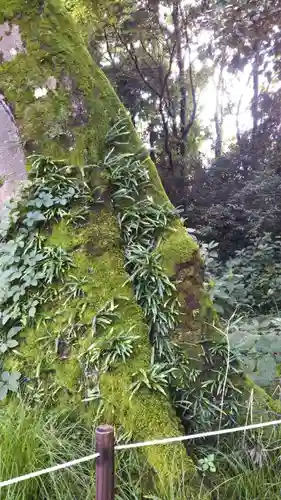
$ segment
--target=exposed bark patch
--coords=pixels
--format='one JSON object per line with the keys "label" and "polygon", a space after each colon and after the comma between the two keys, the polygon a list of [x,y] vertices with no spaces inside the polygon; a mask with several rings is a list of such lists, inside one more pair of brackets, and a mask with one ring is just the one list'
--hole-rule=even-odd
{"label": "exposed bark patch", "polygon": [[70,76],[66,74],[62,74],[61,79],[62,86],[63,86],[65,90],[69,91],[73,90],[74,86],[74,83]]}
{"label": "exposed bark patch", "polygon": [[6,23],[0,24],[0,47],[1,61],[10,61],[16,57],[18,53],[25,52],[24,44],[23,43],[18,25]]}
{"label": "exposed bark patch", "polygon": [[0,196],[0,206],[15,193],[20,181],[24,181],[27,177],[25,166],[25,161],[24,152],[22,147],[18,129],[13,116],[12,111],[6,102],[3,95],[0,93],[0,175],[1,179]]}
{"label": "exposed bark patch", "polygon": [[83,125],[87,123],[89,118],[83,94],[78,88],[74,80],[67,74],[61,74],[61,83],[64,88],[70,95],[71,109],[70,126],[76,126]]}
{"label": "exposed bark patch", "polygon": [[182,316],[180,325],[176,335],[180,341],[187,342],[192,342],[200,339],[201,333],[201,325],[199,319],[196,318],[196,311],[200,310],[200,305],[202,294],[203,272],[198,254],[196,253],[193,259],[187,262],[176,265],[176,273],[173,278],[177,283],[177,288],[182,307]]}
{"label": "exposed bark patch", "polygon": [[80,92],[76,91],[76,93],[72,94],[71,97],[72,120],[73,125],[82,125],[87,123],[88,121],[88,113],[85,105],[83,96]]}

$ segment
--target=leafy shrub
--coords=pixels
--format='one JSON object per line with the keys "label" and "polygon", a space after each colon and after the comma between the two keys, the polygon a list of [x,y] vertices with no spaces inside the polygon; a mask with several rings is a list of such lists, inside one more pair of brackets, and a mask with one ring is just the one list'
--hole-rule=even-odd
{"label": "leafy shrub", "polygon": [[[46,237],[41,230],[48,228],[51,220],[59,220],[64,217],[71,221],[70,205],[79,199],[87,207],[93,198],[85,179],[81,168],[66,164],[64,161],[54,161],[50,158],[35,155],[31,157],[32,165],[29,175],[30,181],[23,187],[20,200],[12,200],[1,214],[0,221],[0,356],[2,361],[3,356],[8,350],[16,347],[18,343],[15,337],[23,327],[31,324],[39,306],[51,297],[47,286],[57,280],[62,280],[66,271],[73,266],[72,259],[63,248],[46,246]],[[7,394],[8,390],[14,390],[19,385],[8,382],[5,378],[1,383],[1,400]],[[1,378],[7,375],[4,371]],[[13,381],[13,373],[9,376]]]}
{"label": "leafy shrub", "polygon": [[226,314],[232,314],[237,307],[241,310],[252,314],[256,313],[260,314],[278,310],[281,306],[281,297],[280,293],[281,283],[281,237],[272,238],[270,234],[265,234],[254,240],[245,248],[236,252],[235,258],[229,260],[224,264],[218,261],[207,262],[210,279],[209,282],[209,290],[214,301],[215,307],[219,313]]}
{"label": "leafy shrub", "polygon": [[244,369],[258,384],[268,387],[276,378],[278,365],[281,360],[281,322],[279,311],[281,304],[280,290],[281,286],[281,237],[272,238],[270,234],[265,234],[259,238],[254,240],[245,248],[236,252],[235,257],[223,263],[218,260],[217,245],[213,243],[203,245],[202,252],[206,267],[206,286],[213,300],[215,308],[228,323],[228,335],[231,348],[237,350]]}
{"label": "leafy shrub", "polygon": [[220,256],[225,260],[233,256],[236,250],[246,247],[252,238],[256,238],[266,232],[271,233],[275,236],[280,235],[281,193],[280,149],[279,139],[280,135],[280,117],[276,118],[275,108],[280,100],[280,90],[272,97],[272,115],[270,119],[260,123],[257,134],[245,133],[237,146],[231,148],[226,154],[221,156],[206,168],[198,169],[194,179],[190,181],[184,202],[186,215],[190,225],[198,230],[205,242],[218,241]]}
{"label": "leafy shrub", "polygon": [[277,373],[277,368],[281,361],[281,316],[268,315],[267,316],[245,317],[241,317],[230,323],[229,334],[229,341],[232,347],[239,351],[239,356],[245,370],[260,386],[269,386],[275,380]]}

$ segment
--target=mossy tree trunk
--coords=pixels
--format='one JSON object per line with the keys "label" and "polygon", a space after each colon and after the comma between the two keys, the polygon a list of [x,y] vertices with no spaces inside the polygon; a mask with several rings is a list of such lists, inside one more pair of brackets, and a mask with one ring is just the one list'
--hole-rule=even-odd
{"label": "mossy tree trunk", "polygon": [[[0,0],[0,75],[1,89],[0,110],[8,117],[11,130],[9,139],[5,144],[5,153],[11,162],[10,172],[15,172],[14,181],[20,180],[23,176],[18,160],[34,152],[82,166],[101,162],[107,150],[105,137],[113,121],[127,114],[105,76],[92,60],[73,20],[56,0],[5,0]],[[87,224],[74,230],[62,220],[47,233],[49,244],[62,247],[72,255],[75,266],[71,273],[78,279],[88,278],[84,288],[86,299],[72,299],[65,304],[64,298],[58,295],[56,300],[47,304],[43,311],[52,321],[51,328],[42,321],[42,315],[35,318],[35,323],[21,334],[25,341],[20,344],[21,357],[10,354],[5,361],[7,369],[16,369],[31,379],[38,376],[38,370],[56,390],[57,404],[75,408],[90,422],[95,420],[96,405],[84,405],[81,394],[81,381],[84,377],[79,360],[93,338],[90,329],[73,345],[69,356],[63,361],[54,355],[52,345],[72,320],[89,326],[94,315],[113,299],[119,302],[116,332],[128,331],[133,328],[139,336],[137,348],[127,363],[121,363],[101,377],[100,384],[103,401],[103,418],[130,433],[135,441],[180,434],[183,430],[168,399],[158,393],[147,390],[139,391],[133,398],[129,397],[133,374],[141,368],[147,369],[150,365],[151,347],[143,312],[136,302],[131,284],[127,280],[128,276],[124,270],[124,255],[113,206],[105,195],[104,203],[97,206],[90,212]],[[161,263],[168,276],[180,281],[177,291],[185,313],[177,337],[190,348],[202,337],[202,331],[196,319],[200,313],[201,291],[201,264],[197,246],[178,219],[157,248],[161,256]],[[143,459],[164,482],[169,477],[176,481],[183,462],[191,477],[195,474],[195,467],[182,446],[144,447]],[[153,197],[159,204],[168,201],[155,167],[147,157],[143,163],[149,171]],[[142,146],[128,119],[129,140],[125,151],[134,153]],[[261,406],[272,405],[265,393],[258,391]],[[94,188],[97,173],[94,168],[89,173]],[[13,142],[17,145],[18,156],[11,154]],[[197,498],[190,488],[187,498]],[[48,337],[48,343],[37,341]],[[196,348],[192,355],[196,357]]]}
{"label": "mossy tree trunk", "polygon": [[[27,5],[25,0],[0,0],[0,28],[4,32],[0,42],[0,77],[3,102],[8,108],[19,135],[18,143],[27,157],[34,152],[60,159],[76,165],[94,164],[102,160],[106,151],[105,136],[117,116],[127,116],[125,111],[102,71],[94,64],[71,18],[56,0],[30,0]],[[104,204],[91,212],[87,226],[74,231],[62,221],[54,225],[48,237],[48,244],[59,245],[71,253],[76,267],[72,272],[77,278],[92,277],[86,286],[87,302],[85,309],[81,300],[72,300],[65,307],[60,299],[47,305],[45,309],[53,318],[50,342],[54,342],[69,320],[79,311],[79,320],[87,323],[109,300],[122,298],[119,310],[119,330],[135,328],[139,336],[138,349],[131,360],[101,378],[101,390],[104,401],[104,419],[131,432],[135,441],[180,434],[183,430],[169,402],[161,395],[147,391],[140,392],[130,401],[129,396],[132,374],[140,368],[149,368],[151,352],[147,328],[141,310],[135,300],[131,284],[125,284],[127,276],[124,270],[124,257],[113,207],[109,201],[104,200]],[[44,327],[39,321],[22,333],[25,340],[20,349],[21,357],[9,356],[6,362],[6,369],[17,369],[30,378],[34,377],[38,365],[44,368],[44,373],[52,373],[53,381],[61,392],[61,404],[77,405],[90,422],[95,409],[82,403],[79,390],[82,374],[78,360],[87,340],[77,342],[67,360],[54,359],[53,351],[38,341],[38,337],[44,337]],[[160,245],[163,266],[170,276],[184,270],[182,297],[186,305],[190,299],[187,318],[192,319],[192,310],[198,307],[199,282],[197,272],[199,259],[196,244],[187,235],[181,223],[177,221],[174,226],[175,232],[170,232]],[[183,460],[192,477],[196,469],[182,446],[177,446],[144,448],[144,459],[157,474],[164,479],[172,474],[176,480]],[[149,170],[154,198],[159,202],[168,201],[155,167],[148,158],[143,162]],[[130,134],[128,150],[134,152],[140,148],[140,142],[128,120]],[[17,159],[13,168],[17,172]],[[171,473],[171,462],[174,469]],[[19,176],[15,175],[15,183]]]}

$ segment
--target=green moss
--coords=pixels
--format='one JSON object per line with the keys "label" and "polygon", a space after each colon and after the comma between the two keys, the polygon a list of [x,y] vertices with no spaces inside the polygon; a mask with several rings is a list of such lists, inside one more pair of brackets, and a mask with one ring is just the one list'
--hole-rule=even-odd
{"label": "green moss", "polygon": [[[109,127],[110,120],[121,106],[113,90],[100,70],[94,66],[89,54],[76,31],[72,19],[59,10],[55,1],[45,4],[44,13],[38,16],[39,2],[31,1],[27,11],[25,3],[20,0],[9,2],[9,6],[1,0],[0,7],[1,20],[8,19],[19,25],[22,38],[26,46],[26,53],[21,53],[11,61],[3,63],[0,68],[0,73],[2,89],[9,102],[13,103],[16,117],[19,123],[23,140],[44,152],[57,156],[77,157],[82,164],[85,160],[93,162],[99,159],[104,148],[104,137]],[[55,92],[49,91],[47,97],[36,100],[34,96],[35,89],[43,86],[50,75],[57,79],[57,88]],[[70,131],[73,138],[73,153],[61,143],[61,135],[55,133],[60,125],[61,132]],[[78,101],[82,109],[80,115],[74,117],[73,108]],[[24,15],[19,17],[18,13],[24,8]],[[109,114],[104,112],[106,101]]]}
{"label": "green moss", "polygon": [[100,254],[114,247],[116,248],[120,247],[119,239],[120,237],[115,217],[112,211],[108,209],[102,208],[97,211],[95,210],[90,213],[86,222],[81,227],[69,224],[64,220],[54,226],[51,234],[48,240],[48,244],[53,245],[59,245],[67,250],[78,248],[82,248],[89,254],[95,255]]}
{"label": "green moss", "polygon": [[157,249],[162,258],[162,266],[169,276],[175,275],[177,265],[191,261],[198,250],[198,246],[194,240],[189,236],[187,235],[186,230],[180,220],[177,220],[173,225],[171,229],[163,238]]}
{"label": "green moss", "polygon": [[[101,383],[104,395],[106,393],[105,409],[106,420],[114,425],[120,424],[140,440],[148,440],[178,435],[179,431],[175,416],[171,411],[171,408],[167,400],[162,396],[148,391],[144,391],[135,395],[132,399],[128,397],[130,393],[130,388],[133,365],[125,370],[124,369],[103,375]],[[170,446],[156,446],[148,447],[145,451],[146,459],[152,468],[158,475],[161,470],[161,482],[163,487],[168,484],[169,476],[171,475],[170,464],[174,463],[174,472],[184,464],[184,468],[190,473],[191,479],[195,474],[195,467],[191,459],[188,458],[184,449],[181,445],[174,445]],[[165,408],[165,413],[170,414],[170,418],[163,420],[163,408]],[[189,489],[190,498],[197,498],[192,496],[191,490]]]}
{"label": "green moss", "polygon": [[[245,375],[243,378],[244,381],[243,388],[245,390],[245,394],[253,393],[254,399],[254,405],[255,411],[260,409],[265,410],[265,407],[270,414],[270,410],[275,414],[281,414],[281,404],[280,400],[276,400],[271,397],[264,389],[257,385],[255,383],[249,376]],[[258,410],[257,413],[257,421],[260,422],[260,414]]]}

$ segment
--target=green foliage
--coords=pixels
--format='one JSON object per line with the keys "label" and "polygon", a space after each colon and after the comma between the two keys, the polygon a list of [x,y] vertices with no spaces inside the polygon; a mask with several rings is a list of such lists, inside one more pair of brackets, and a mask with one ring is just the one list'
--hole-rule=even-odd
{"label": "green foliage", "polygon": [[[252,500],[253,499],[260,499],[277,500],[280,496],[280,491],[281,483],[279,475],[280,459],[279,453],[280,443],[280,437],[278,429],[272,429],[269,433],[261,430],[256,433],[249,433],[245,436],[242,435],[233,437],[229,436],[227,440],[220,441],[219,445],[212,447],[208,447],[209,453],[215,455],[216,470],[217,474],[208,474],[209,488],[208,495],[202,495],[200,500],[207,500],[211,494],[216,498],[235,500],[240,499]],[[266,418],[270,419],[269,414]]]}
{"label": "green foliage", "polygon": [[111,328],[106,336],[94,342],[88,349],[88,359],[90,363],[96,365],[101,373],[102,372],[106,371],[118,361],[126,362],[128,358],[132,355],[135,347],[136,340],[138,340],[140,336],[134,335],[131,331],[116,333],[115,329]]}
{"label": "green foliage", "polygon": [[[112,148],[105,158],[104,163],[109,172],[114,190],[112,198],[116,205],[120,205],[126,201],[135,201],[135,198],[139,196],[140,190],[148,188],[150,185],[148,169],[143,166],[138,156],[132,153],[115,153],[115,148]],[[112,144],[112,139],[117,147],[119,143],[114,139],[114,135],[111,128],[106,138],[108,144]],[[122,133],[121,131],[124,127],[126,122],[124,119],[117,122],[118,128],[116,129],[117,137]]]}
{"label": "green foliage", "polygon": [[14,337],[21,331],[21,327],[19,326],[15,326],[11,328],[10,328],[6,335],[5,334],[5,330],[3,330],[3,334],[1,331],[0,349],[0,353],[4,354],[8,349],[12,349],[18,346],[18,342],[12,337]]}
{"label": "green foliage", "polygon": [[19,387],[19,380],[22,374],[18,372],[14,372],[10,373],[6,371],[3,371],[0,378],[0,401],[6,398],[8,391],[15,392],[17,392]]}
{"label": "green foliage", "polygon": [[152,246],[153,247],[161,234],[168,226],[170,222],[177,214],[176,210],[171,208],[170,204],[168,203],[161,205],[154,203],[152,198],[148,197],[148,198],[135,202],[133,205],[129,206],[125,212],[118,215],[118,221],[123,237],[124,243],[127,247],[137,241],[140,244],[146,247]]}
{"label": "green foliage", "polygon": [[152,253],[146,248],[140,245],[134,244],[126,248],[126,267],[130,273],[130,279],[134,284],[135,294],[138,301],[144,311],[146,317],[151,321],[155,323],[159,315],[163,310],[163,306],[167,308],[170,303],[176,289],[175,285],[171,282],[169,278],[164,272],[160,263],[161,255]]}
{"label": "green foliage", "polygon": [[277,315],[268,315],[251,317],[241,316],[230,323],[229,336],[229,342],[239,353],[239,357],[243,365],[245,372],[249,374],[259,385],[267,387],[274,381],[278,379],[278,367],[281,361],[281,318]]}
{"label": "green foliage", "polygon": [[[166,395],[169,389],[174,406],[178,409],[184,422],[195,429],[212,425],[221,414],[221,423],[228,425],[230,416],[235,422],[238,403],[232,392],[236,392],[231,378],[239,372],[235,355],[229,352],[226,344],[218,346],[210,341],[206,349],[202,349],[202,363],[199,369],[191,368],[189,362],[181,355],[181,351],[171,340],[171,334],[179,324],[180,310],[180,303],[176,295],[176,284],[171,281],[162,267],[160,253],[156,251],[161,233],[174,218],[178,217],[178,213],[168,205],[156,205],[152,198],[144,195],[143,188],[148,186],[148,176],[140,173],[143,166],[133,155],[128,160],[126,155],[114,153],[121,141],[123,146],[127,138],[121,134],[124,129],[124,120],[119,120],[108,134],[110,153],[106,156],[104,165],[108,168],[113,186],[112,200],[116,209],[125,251],[125,267],[133,284],[136,298],[143,311],[150,330],[150,338],[153,348],[152,367],[147,371],[142,368],[133,374],[132,394],[144,388],[158,391]],[[206,365],[211,365],[209,379],[201,368]],[[119,195],[114,198],[116,191]],[[224,374],[228,366],[228,373]]]}
{"label": "green foliage", "polygon": [[64,304],[65,306],[70,301],[84,297],[85,293],[83,288],[89,281],[87,277],[80,278],[70,274],[67,279],[65,283],[63,292],[65,297],[66,297]]}
{"label": "green foliage", "polygon": [[216,241],[219,245],[220,257],[225,261],[234,255],[235,251],[247,247],[253,239],[258,239],[265,233],[271,233],[274,237],[279,236],[280,230],[279,222],[280,218],[281,182],[280,167],[280,147],[278,140],[280,133],[280,114],[276,115],[275,111],[277,102],[280,102],[280,93],[278,92],[271,97],[267,93],[266,98],[270,104],[272,119],[267,120],[265,116],[255,139],[249,132],[242,139],[240,145],[233,146],[227,154],[219,158],[196,176],[190,183],[190,188],[186,194],[184,202],[184,213],[188,220],[189,226],[196,229],[205,242]]}
{"label": "green foliage", "polygon": [[[74,423],[73,415],[69,411],[53,412],[44,408],[34,409],[28,405],[11,401],[8,406],[0,409],[0,478],[4,480],[37,470],[53,466],[57,464],[93,453],[94,446],[92,431],[86,428],[78,418]],[[1,490],[1,495],[8,500],[19,500],[35,498],[39,500],[49,499],[51,500],[70,499],[82,497],[90,500],[95,495],[93,468],[93,464],[90,462],[85,464],[51,474],[47,474],[37,478],[28,480]]]}
{"label": "green foliage", "polygon": [[[174,386],[173,397],[174,404],[181,412],[184,423],[190,428],[198,431],[203,428],[210,429],[219,420],[221,426],[228,426],[231,422],[236,424],[241,404],[241,391],[235,385],[233,381],[241,372],[239,365],[236,351],[231,349],[223,337],[221,341],[203,341],[198,343],[201,347],[201,352],[197,358],[198,368],[192,366],[186,361],[183,363],[176,360],[176,366],[181,366],[181,383]],[[224,332],[219,332],[222,337]]]}
{"label": "green foliage", "polygon": [[119,318],[119,315],[117,311],[119,304],[115,301],[117,300],[112,299],[104,305],[102,309],[98,311],[96,315],[93,318],[92,322],[92,326],[93,334],[96,334],[98,331],[98,327],[102,330],[106,329],[108,326],[112,325],[113,321]]}
{"label": "green foliage", "polygon": [[223,265],[217,262],[215,266],[211,264],[211,271],[215,280],[210,282],[211,294],[218,312],[232,313],[238,305],[240,310],[245,312],[258,313],[268,312],[271,310],[277,310],[281,305],[279,290],[281,285],[280,270],[281,272],[281,239],[278,237],[273,238],[267,233],[252,241],[250,245],[236,252],[235,258],[229,260]]}
{"label": "green foliage", "polygon": [[116,470],[117,477],[116,500],[184,500],[187,498],[195,498],[189,494],[188,485],[192,482],[193,476],[191,472],[186,470],[184,462],[177,464],[177,452],[174,451],[170,464],[171,471],[179,466],[180,473],[176,481],[170,474],[168,480],[164,482],[155,472],[152,476],[142,455],[138,450],[127,450],[118,452],[118,466]]}
{"label": "green foliage", "polygon": [[150,337],[160,359],[170,356],[169,334],[178,323],[179,309],[179,303],[175,295],[176,288],[164,271],[160,263],[161,256],[153,252],[162,230],[166,229],[171,221],[178,216],[177,212],[167,204],[157,205],[151,196],[145,196],[144,191],[149,185],[149,177],[148,172],[136,155],[130,155],[128,161],[128,155],[116,152],[120,143],[124,144],[127,138],[124,126],[126,119],[122,119],[117,121],[110,130],[107,136],[107,142],[110,148],[110,153],[105,157],[104,164],[108,169],[113,187],[112,199],[116,209],[125,251],[126,268],[133,283],[136,297],[144,312],[145,317],[150,327]]}
{"label": "green foliage", "polygon": [[211,472],[216,472],[216,468],[214,463],[215,457],[216,456],[212,453],[203,458],[198,460],[198,462],[200,469],[204,472],[210,471]]}
{"label": "green foliage", "polygon": [[139,371],[133,374],[133,378],[134,380],[131,386],[131,397],[139,390],[144,387],[152,390],[161,392],[163,395],[167,396],[167,391],[170,381],[173,376],[176,369],[175,367],[167,368],[166,363],[153,363],[148,371],[141,368]]}
{"label": "green foliage", "polygon": [[275,381],[278,373],[278,366],[281,360],[281,345],[280,341],[281,329],[279,310],[281,304],[279,292],[281,283],[280,276],[281,241],[279,237],[273,238],[267,233],[252,241],[250,245],[236,252],[236,256],[223,264],[217,260],[216,245],[212,243],[203,247],[203,255],[205,259],[206,271],[206,286],[213,300],[215,309],[229,322],[228,329],[228,336],[231,347],[236,350],[245,371],[260,385],[267,387]]}
{"label": "green foliage", "polygon": [[[0,317],[0,351],[2,355],[9,349],[17,348],[18,342],[14,337],[26,326],[31,324],[38,308],[49,298],[47,286],[56,281],[62,280],[66,271],[73,266],[72,260],[66,251],[60,247],[53,247],[45,245],[46,237],[42,236],[41,228],[47,228],[51,220],[57,221],[63,217],[71,218],[70,204],[75,202],[78,198],[86,204],[90,203],[91,197],[89,189],[84,179],[84,172],[79,168],[67,165],[62,161],[55,162],[51,159],[36,155],[31,157],[32,165],[30,172],[30,180],[21,193],[21,199],[10,202],[2,217],[0,231],[0,304],[1,308]],[[78,291],[73,291],[73,283],[71,293],[77,295]]]}

